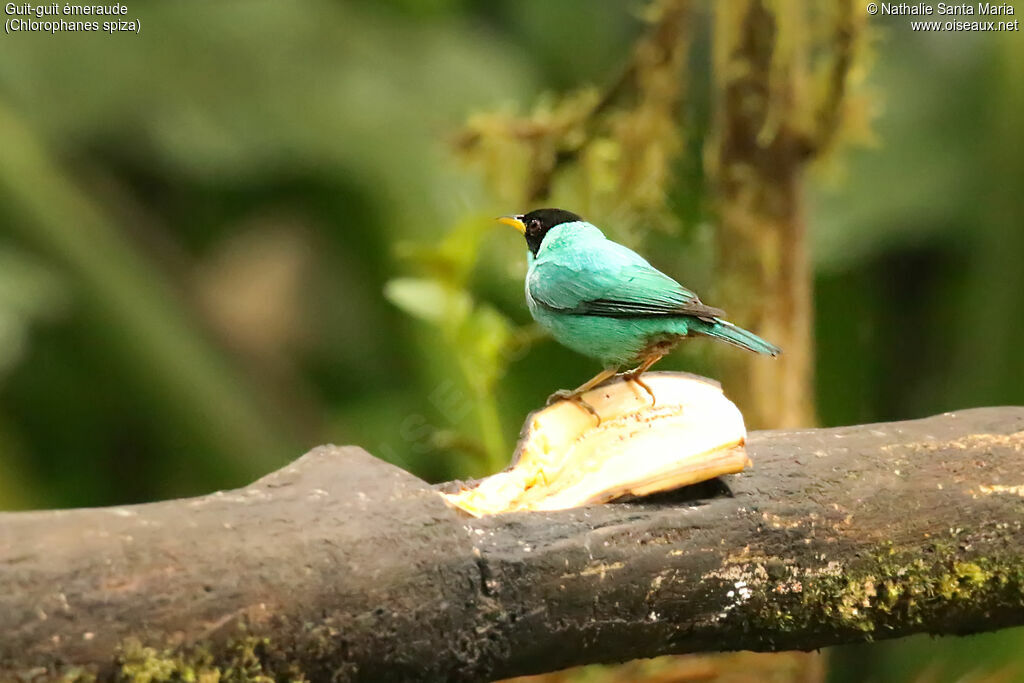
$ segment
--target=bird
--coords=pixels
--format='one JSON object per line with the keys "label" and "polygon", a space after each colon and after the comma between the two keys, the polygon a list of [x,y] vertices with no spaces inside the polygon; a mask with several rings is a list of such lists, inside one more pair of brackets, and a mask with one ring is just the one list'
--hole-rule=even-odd
{"label": "bird", "polygon": [[531,316],[561,344],[601,363],[603,370],[574,390],[558,390],[548,398],[548,405],[561,399],[576,402],[601,421],[595,410],[581,398],[582,394],[618,376],[641,386],[656,404],[654,393],[641,376],[686,337],[705,336],[757,353],[776,357],[782,349],[725,319],[725,311],[703,304],[698,295],[657,269],[636,252],[606,237],[600,229],[569,210],[542,207],[524,214],[501,216],[497,220],[518,230],[526,238],[528,269],[525,279],[525,296]]}

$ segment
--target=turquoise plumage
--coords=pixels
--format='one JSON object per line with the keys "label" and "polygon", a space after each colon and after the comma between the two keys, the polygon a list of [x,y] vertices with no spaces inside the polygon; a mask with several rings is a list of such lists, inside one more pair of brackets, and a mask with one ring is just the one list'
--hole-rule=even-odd
{"label": "turquoise plumage", "polygon": [[724,311],[704,305],[696,294],[658,270],[636,252],[606,238],[598,228],[570,212],[557,209],[540,209],[527,214],[499,219],[524,233],[529,249],[529,268],[525,283],[526,298],[532,316],[562,344],[603,364],[605,371],[573,392],[560,392],[559,398],[573,397],[607,379],[622,368],[634,368],[629,377],[639,382],[639,376],[686,336],[705,335],[758,353],[776,356],[781,349],[724,319]]}

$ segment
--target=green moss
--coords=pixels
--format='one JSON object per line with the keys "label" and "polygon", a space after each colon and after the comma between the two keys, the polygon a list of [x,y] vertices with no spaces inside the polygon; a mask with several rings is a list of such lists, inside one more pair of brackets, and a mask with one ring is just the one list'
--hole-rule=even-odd
{"label": "green moss", "polygon": [[136,683],[272,683],[277,680],[286,680],[298,683],[306,680],[303,674],[292,665],[283,670],[270,664],[270,641],[266,638],[246,636],[232,641],[219,655],[215,656],[206,647],[198,647],[185,650],[160,650],[142,645],[138,640],[130,639],[123,643],[118,658],[118,680]]}
{"label": "green moss", "polygon": [[97,678],[95,674],[81,667],[69,667],[61,672],[57,679],[61,683],[95,683]]}
{"label": "green moss", "polygon": [[746,608],[731,611],[729,619],[746,619],[745,630],[771,637],[775,634],[808,629],[819,631],[861,632],[866,640],[902,632],[910,632],[914,624],[954,625],[958,613],[976,613],[981,605],[1024,604],[1024,568],[1012,560],[998,557],[976,557],[968,561],[955,556],[955,547],[937,545],[925,560],[919,555],[896,552],[889,546],[849,567],[832,567],[831,570],[788,567],[789,576],[782,580],[753,578],[759,573],[753,570],[747,583],[752,592]]}

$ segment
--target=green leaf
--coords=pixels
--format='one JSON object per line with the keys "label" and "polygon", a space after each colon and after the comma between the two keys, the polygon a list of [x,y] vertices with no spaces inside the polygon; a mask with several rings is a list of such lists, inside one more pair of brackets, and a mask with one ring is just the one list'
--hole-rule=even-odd
{"label": "green leaf", "polygon": [[466,319],[472,308],[472,300],[467,292],[449,286],[435,279],[423,278],[396,278],[386,283],[384,291],[386,298],[403,311],[414,317],[434,324],[451,332]]}

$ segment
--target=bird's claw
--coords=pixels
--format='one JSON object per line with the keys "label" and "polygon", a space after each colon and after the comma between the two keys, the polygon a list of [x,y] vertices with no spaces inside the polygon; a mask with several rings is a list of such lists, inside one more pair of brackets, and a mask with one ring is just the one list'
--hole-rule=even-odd
{"label": "bird's claw", "polygon": [[570,390],[562,389],[556,391],[549,396],[546,401],[546,405],[551,405],[556,402],[564,400],[570,400],[577,394]]}
{"label": "bird's claw", "polygon": [[600,426],[601,422],[601,417],[592,405],[583,399],[580,392],[562,389],[555,392],[550,395],[546,402],[546,406],[561,401],[568,401],[577,405],[586,411],[597,420],[597,425]]}
{"label": "bird's claw", "polygon": [[641,379],[641,373],[628,372],[622,374],[624,381],[635,383],[641,387],[651,397],[651,406],[654,407],[657,403],[656,397],[653,391],[647,383]]}

